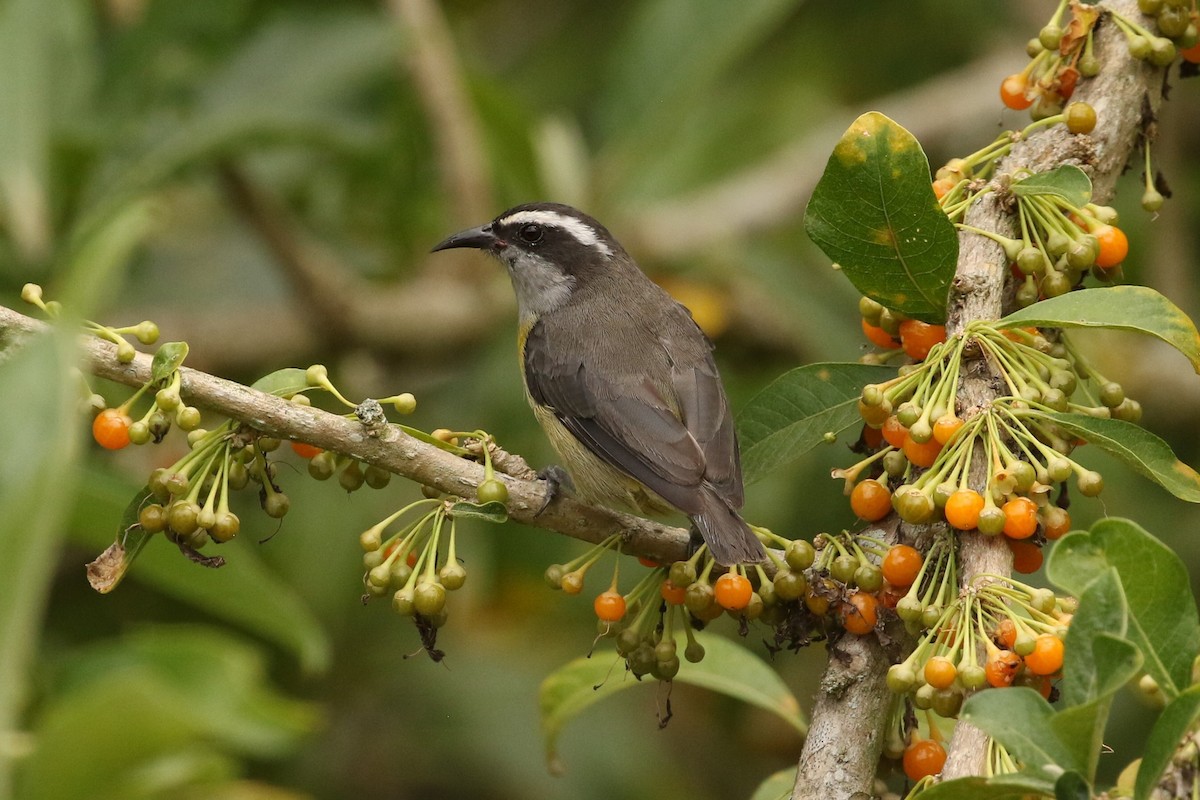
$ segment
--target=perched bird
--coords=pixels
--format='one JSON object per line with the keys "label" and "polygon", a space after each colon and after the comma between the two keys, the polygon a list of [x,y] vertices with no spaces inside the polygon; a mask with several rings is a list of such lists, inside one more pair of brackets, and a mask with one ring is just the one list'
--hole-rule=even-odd
{"label": "perched bird", "polygon": [[719,564],[755,563],[766,558],[762,544],[739,514],[744,494],[738,446],[727,399],[712,356],[712,345],[684,308],[648,278],[604,226],[586,214],[563,204],[533,203],[511,208],[489,223],[454,234],[432,249],[477,248],[506,265],[516,294],[519,311],[519,349],[528,401],[569,473],[580,498],[649,515],[677,510],[688,516]]}

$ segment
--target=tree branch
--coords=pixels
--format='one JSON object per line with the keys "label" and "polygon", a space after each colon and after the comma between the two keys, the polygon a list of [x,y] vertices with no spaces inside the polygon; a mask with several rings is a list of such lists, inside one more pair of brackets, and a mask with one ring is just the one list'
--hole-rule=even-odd
{"label": "tree branch", "polygon": [[[1118,178],[1162,102],[1165,72],[1131,57],[1123,33],[1106,17],[1095,32],[1095,54],[1103,66],[1100,74],[1081,84],[1073,99],[1090,103],[1097,113],[1097,128],[1089,135],[1073,135],[1060,125],[1039,131],[1017,144],[997,166],[994,184],[999,190],[985,196],[968,213],[967,224],[1011,236],[1015,229],[1011,209],[1006,206],[1006,194],[997,182],[1023,168],[1037,173],[1064,164],[1075,164],[1089,173],[1093,184],[1093,202],[1106,203],[1112,196]],[[971,321],[998,319],[1012,296],[1004,292],[1009,270],[1003,250],[992,240],[963,231],[957,273],[952,291],[948,334],[960,333]],[[961,585],[971,585],[981,573],[1009,574],[1012,563],[1011,554],[1001,539],[974,533],[962,534],[959,555]],[[987,737],[975,727],[959,721],[950,744],[943,779],[983,774]],[[959,397],[964,417],[988,405],[998,396],[993,377],[982,360],[973,362],[965,373]],[[1153,22],[1141,16],[1135,0],[1112,0],[1104,6],[1151,26]],[[984,492],[989,470],[980,457],[972,466],[970,477],[973,488]]]}
{"label": "tree branch", "polygon": [[[407,435],[396,426],[385,423],[372,428],[356,420],[298,404],[186,367],[181,367],[181,396],[189,402],[246,424],[270,436],[303,441],[325,449],[344,454],[453,495],[475,500],[475,489],[484,478],[484,465],[459,457]],[[522,459],[498,451],[495,463],[497,470],[509,469],[520,476],[500,474],[509,491],[508,510],[512,520],[596,544],[616,532],[624,537],[624,552],[668,563],[686,557],[690,531],[579,502],[560,494],[546,506],[548,484],[533,477]],[[94,375],[132,387],[141,386],[151,375],[152,356],[140,352],[130,364],[118,363],[112,343],[85,336],[80,343],[83,367]],[[45,324],[0,305],[0,353],[18,347],[24,338],[46,329]]]}

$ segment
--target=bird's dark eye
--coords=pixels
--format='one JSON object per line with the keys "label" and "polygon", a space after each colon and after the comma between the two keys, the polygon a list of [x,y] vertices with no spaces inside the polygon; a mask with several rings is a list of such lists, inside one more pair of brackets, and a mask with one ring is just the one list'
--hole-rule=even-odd
{"label": "bird's dark eye", "polygon": [[527,244],[536,245],[542,241],[544,233],[541,225],[530,223],[521,226],[518,232],[520,239]]}

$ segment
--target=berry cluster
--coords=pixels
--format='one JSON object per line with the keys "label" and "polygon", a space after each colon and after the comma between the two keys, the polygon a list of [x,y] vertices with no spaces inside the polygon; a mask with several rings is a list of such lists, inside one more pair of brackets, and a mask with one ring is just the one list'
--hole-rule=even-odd
{"label": "berry cluster", "polygon": [[[906,522],[925,523],[942,519],[953,529],[1005,536],[1017,557],[1017,568],[1028,573],[1040,566],[1039,542],[1060,537],[1071,527],[1065,484],[1052,503],[1053,489],[1073,476],[1080,494],[1095,497],[1103,488],[1102,477],[1069,457],[1079,442],[1051,416],[1059,411],[1138,421],[1141,405],[1125,396],[1121,386],[1100,374],[1071,344],[1063,332],[996,328],[991,322],[972,323],[961,336],[934,345],[923,362],[902,367],[899,375],[888,382],[864,386],[858,408],[866,426],[860,445],[868,454],[855,465],[833,472],[846,481],[852,509],[862,520],[878,521],[894,510]],[[966,353],[987,360],[1009,391],[965,421],[955,411],[958,380]],[[986,487],[980,492],[969,485],[969,470],[977,452],[990,467]]]}
{"label": "berry cluster", "polygon": [[[1072,0],[1061,0],[1051,18],[1035,38],[1029,41],[1026,48],[1031,60],[1022,71],[1006,77],[1001,83],[1000,94],[1003,104],[1015,110],[1029,110],[1032,118],[1038,120],[1061,113],[1064,105],[1071,97],[1081,77],[1093,77],[1100,72],[1100,64],[1093,52],[1093,30],[1101,12],[1092,5]],[[1064,27],[1062,18],[1069,5],[1072,15],[1071,19]]]}

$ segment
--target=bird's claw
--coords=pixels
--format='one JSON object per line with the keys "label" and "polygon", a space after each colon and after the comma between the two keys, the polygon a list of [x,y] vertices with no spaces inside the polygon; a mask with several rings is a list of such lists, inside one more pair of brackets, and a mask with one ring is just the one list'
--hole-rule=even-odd
{"label": "bird's claw", "polygon": [[539,509],[535,512],[535,516],[540,515],[564,490],[569,494],[574,493],[574,485],[570,475],[565,469],[557,465],[550,465],[545,467],[537,473],[537,477],[547,483],[548,488],[545,501]]}

